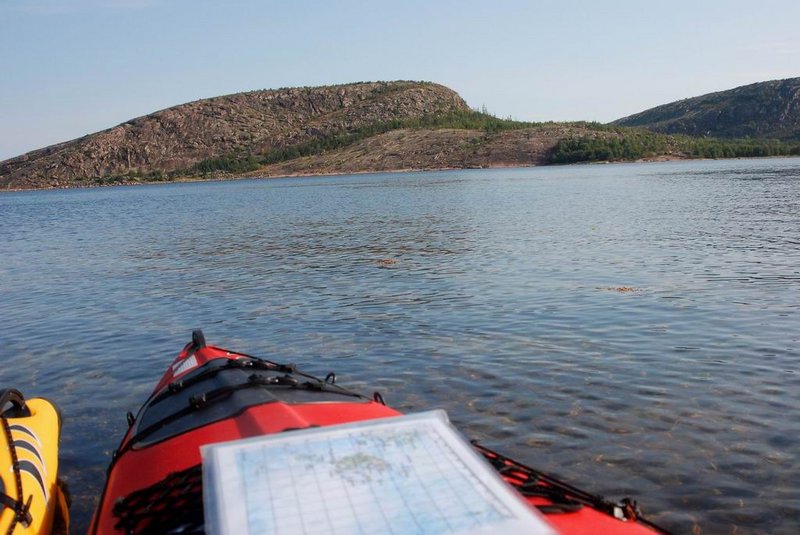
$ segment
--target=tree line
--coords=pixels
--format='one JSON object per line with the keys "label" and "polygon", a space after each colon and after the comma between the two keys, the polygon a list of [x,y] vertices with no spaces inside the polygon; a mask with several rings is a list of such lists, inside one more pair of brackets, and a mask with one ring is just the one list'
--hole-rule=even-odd
{"label": "tree line", "polygon": [[689,136],[667,135],[634,130],[628,130],[606,136],[596,135],[571,138],[559,141],[552,153],[551,162],[559,164],[606,161],[630,161],[646,158],[666,155],[688,158],[727,158],[785,156],[800,155],[800,142],[784,142],[775,140],[743,139],[695,138]]}
{"label": "tree line", "polygon": [[[319,154],[345,147],[371,137],[399,129],[461,129],[482,131],[488,136],[502,131],[541,127],[549,123],[517,121],[511,118],[500,118],[488,112],[485,107],[480,110],[470,109],[431,114],[419,117],[378,121],[359,127],[347,129],[335,129],[317,134],[306,141],[289,145],[280,145],[264,153],[241,151],[205,159],[188,168],[166,172],[156,171],[145,173],[134,171],[121,175],[97,179],[98,183],[118,183],[128,181],[168,181],[183,176],[209,176],[219,173],[241,174],[257,170],[262,166]],[[582,136],[559,140],[551,155],[551,162],[557,164],[606,161],[631,161],[664,155],[688,158],[726,158],[800,155],[800,142],[783,142],[774,140],[697,138],[683,135],[658,134],[642,129],[605,125],[598,123],[580,122],[569,124],[582,127],[587,133]]]}

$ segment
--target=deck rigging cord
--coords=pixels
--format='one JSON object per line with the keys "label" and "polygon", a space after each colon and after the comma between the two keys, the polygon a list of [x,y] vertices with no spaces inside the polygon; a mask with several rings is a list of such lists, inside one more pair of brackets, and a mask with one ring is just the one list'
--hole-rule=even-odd
{"label": "deck rigging cord", "polygon": [[3,389],[0,393],[0,417],[12,462],[12,468],[14,475],[17,499],[13,499],[4,492],[0,492],[0,509],[4,506],[11,508],[15,514],[7,531],[7,535],[11,535],[19,522],[26,527],[33,521],[30,512],[32,500],[32,494],[28,497],[27,501],[23,501],[23,492],[20,465],[11,431],[11,427],[6,418],[6,413],[3,409],[9,402],[20,411],[26,411],[25,400],[19,391],[12,389]]}

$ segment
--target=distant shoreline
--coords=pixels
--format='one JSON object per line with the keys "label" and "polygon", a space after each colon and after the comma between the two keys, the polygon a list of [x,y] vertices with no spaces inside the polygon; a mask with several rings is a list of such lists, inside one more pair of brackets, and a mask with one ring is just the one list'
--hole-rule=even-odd
{"label": "distant shoreline", "polygon": [[255,179],[266,179],[330,177],[353,175],[404,173],[416,173],[463,170],[498,169],[513,169],[591,165],[644,163],[655,163],[667,161],[689,160],[689,158],[677,157],[657,157],[631,161],[616,161],[584,162],[569,164],[526,165],[502,164],[484,166],[425,168],[411,168],[380,170],[364,170],[344,172],[320,172],[271,174],[267,175],[256,172],[251,172],[233,176],[216,176],[212,178],[204,178],[196,176],[182,177],[171,180],[156,180],[152,181],[140,180],[125,181],[106,184],[74,184],[62,186],[50,186],[35,188],[9,188],[0,190],[0,192],[19,192],[106,188],[122,186],[153,185],[164,185],[182,183],[213,182],[220,182]]}
{"label": "distant shoreline", "polygon": [[655,163],[678,161],[714,161],[749,160],[800,158],[796,156],[774,156],[730,158],[693,158],[678,156],[661,155],[657,156],[628,161],[608,161],[580,162],[568,164],[521,165],[513,164],[501,164],[482,166],[426,168],[415,168],[371,170],[363,170],[343,172],[319,172],[271,174],[267,175],[256,172],[251,172],[233,176],[216,176],[212,178],[204,178],[196,176],[182,177],[167,181],[163,180],[159,181],[126,181],[107,184],[82,184],[33,188],[9,188],[0,190],[0,192],[23,192],[105,188],[122,186],[155,185],[164,185],[182,183],[217,182],[258,179],[308,178],[374,174],[415,173],[466,170],[495,169],[515,169],[553,167],[620,164]]}
{"label": "distant shoreline", "polygon": [[[587,121],[533,122],[498,117],[484,110],[471,109],[460,95],[444,85],[425,81],[379,81],[296,88],[265,89],[202,99],[163,109],[94,133],[0,161],[0,188],[5,191],[24,191],[252,178],[332,176],[379,172],[413,172],[459,169],[508,168],[585,163],[653,162],[689,159],[730,159],[800,155],[800,135],[795,95],[800,91],[800,78],[763,82],[660,106],[608,124]],[[748,110],[784,110],[783,115],[767,112],[754,121]]]}

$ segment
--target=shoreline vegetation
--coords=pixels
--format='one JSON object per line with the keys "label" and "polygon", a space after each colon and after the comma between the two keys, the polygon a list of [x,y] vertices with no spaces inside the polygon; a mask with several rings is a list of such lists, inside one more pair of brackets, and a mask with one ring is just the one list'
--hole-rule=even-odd
{"label": "shoreline vegetation", "polygon": [[600,163],[637,162],[694,159],[725,159],[788,156],[800,156],[800,139],[720,138],[654,132],[643,127],[591,122],[527,122],[498,117],[485,110],[470,109],[453,90],[428,82],[365,82],[347,85],[258,91],[213,98],[182,105],[123,123],[117,127],[0,162],[0,191],[13,191],[250,178],[317,176],[368,173]]}
{"label": "shoreline vegetation", "polygon": [[659,134],[639,129],[630,129],[617,137],[605,138],[573,138],[559,141],[553,153],[553,164],[587,163],[604,161],[615,162],[629,162],[664,156],[674,156],[678,159],[724,159],[790,156],[800,156],[800,142],[787,142],[778,140],[699,138],[682,135]]}
{"label": "shoreline vegetation", "polygon": [[[183,179],[194,180],[219,179],[243,177],[253,177],[252,173],[266,166],[336,151],[372,137],[398,130],[438,130],[447,129],[477,131],[485,137],[504,131],[539,128],[548,123],[525,122],[499,118],[483,110],[457,110],[444,114],[429,115],[418,118],[397,119],[375,122],[367,126],[343,132],[338,131],[301,143],[277,147],[265,153],[235,152],[202,160],[190,168],[164,172],[139,173],[134,171],[127,174],[95,179],[96,185],[110,185],[106,182],[140,181],[148,183],[168,182]],[[321,176],[329,174],[350,174],[338,173],[309,172],[298,175],[293,173],[280,176]],[[414,169],[390,169],[394,171],[459,169],[449,166]],[[353,173],[369,173],[373,170],[360,170]],[[580,124],[603,126],[598,123],[575,123]]]}
{"label": "shoreline vegetation", "polygon": [[99,188],[121,186],[154,185],[205,182],[221,182],[241,180],[330,177],[349,175],[404,173],[416,173],[478,169],[518,169],[538,167],[546,167],[550,165],[620,165],[642,163],[646,164],[681,161],[726,160],[765,158],[785,158],[800,157],[796,154],[782,155],[715,157],[687,157],[671,155],[660,155],[631,160],[603,160],[545,164],[499,164],[480,167],[401,168],[384,170],[369,170],[338,172],[304,172],[277,174],[263,174],[252,172],[239,174],[227,173],[216,173],[212,176],[181,176],[173,178],[148,180],[143,177],[139,178],[119,180],[106,180],[57,186],[50,186],[31,188],[10,188],[0,189],[0,194],[4,192],[20,192]]}
{"label": "shoreline vegetation", "polygon": [[[251,178],[287,178],[394,172],[415,172],[479,168],[514,168],[552,165],[649,162],[700,159],[726,159],[800,156],[800,143],[775,140],[700,138],[681,135],[655,133],[642,128],[624,127],[591,122],[558,123],[554,122],[533,123],[497,117],[485,111],[471,110],[417,118],[379,122],[347,132],[338,132],[298,144],[280,147],[262,154],[235,152],[203,160],[189,168],[164,172],[158,171],[146,173],[131,171],[126,174],[97,178],[80,183],[47,188],[9,188],[5,191],[30,191],[40,189],[65,189],[125,185],[231,180]],[[549,127],[576,129],[584,133],[556,140],[545,161],[529,164],[490,162],[486,165],[472,165],[431,167],[427,166],[380,169],[359,169],[344,171],[319,171],[309,170],[296,172],[262,173],[268,166],[332,153],[373,137],[399,130],[466,130],[479,135],[476,146],[501,132],[520,130],[538,131]]]}

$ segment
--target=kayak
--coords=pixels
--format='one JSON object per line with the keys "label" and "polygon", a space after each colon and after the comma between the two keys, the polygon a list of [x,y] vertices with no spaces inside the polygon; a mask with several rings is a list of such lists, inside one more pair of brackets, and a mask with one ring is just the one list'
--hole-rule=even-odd
{"label": "kayak", "polygon": [[0,434],[0,533],[12,534],[34,534],[69,533],[68,499],[64,488],[58,477],[58,447],[62,420],[55,405],[43,398],[25,399],[19,391],[14,389],[1,389],[0,394],[0,424],[3,428]]}
{"label": "kayak", "polygon": [[[255,437],[280,438],[309,432],[371,423],[383,419],[408,417],[386,405],[381,395],[365,396],[337,385],[335,373],[318,378],[298,370],[294,364],[283,364],[206,344],[202,331],[192,332],[192,339],[177,356],[136,415],[128,413],[128,428],[112,457],[105,486],[92,520],[90,533],[205,533],[204,502],[212,492],[204,488],[204,468],[201,450],[215,444],[251,440]],[[514,490],[513,494],[552,526],[551,532],[573,534],[605,533],[634,534],[667,533],[642,517],[636,503],[629,499],[613,502],[583,491],[475,443],[470,447],[487,467]]]}

